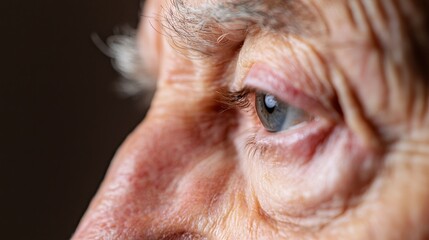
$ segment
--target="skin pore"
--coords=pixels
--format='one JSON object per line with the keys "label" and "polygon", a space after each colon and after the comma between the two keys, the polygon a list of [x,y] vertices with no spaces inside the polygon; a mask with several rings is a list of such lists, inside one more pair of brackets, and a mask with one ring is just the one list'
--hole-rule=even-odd
{"label": "skin pore", "polygon": [[[268,0],[264,1],[240,0],[209,1],[205,0],[148,0],[137,36],[136,47],[144,72],[156,80],[156,92],[146,118],[127,139],[117,153],[103,183],[72,239],[429,239],[429,95],[423,59],[414,54],[426,49],[418,1],[398,0]],[[260,92],[270,94],[280,101],[303,111],[312,117],[282,131],[272,132],[265,129],[255,100]]]}

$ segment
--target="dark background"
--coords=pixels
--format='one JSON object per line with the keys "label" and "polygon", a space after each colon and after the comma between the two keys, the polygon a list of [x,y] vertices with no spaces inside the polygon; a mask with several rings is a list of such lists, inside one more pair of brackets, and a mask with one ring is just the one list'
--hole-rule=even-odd
{"label": "dark background", "polygon": [[98,0],[75,1],[40,0],[38,1],[3,1],[0,16],[1,38],[0,67],[1,71],[0,86],[0,190],[0,239],[67,239],[71,236],[103,177],[113,155],[120,144],[144,116],[144,110],[132,99],[121,98],[115,91],[114,84],[118,76],[110,66],[110,59],[104,56],[93,43],[90,37],[92,33],[98,33],[103,39],[112,34],[114,29],[128,25],[136,28],[141,6],[140,1]]}

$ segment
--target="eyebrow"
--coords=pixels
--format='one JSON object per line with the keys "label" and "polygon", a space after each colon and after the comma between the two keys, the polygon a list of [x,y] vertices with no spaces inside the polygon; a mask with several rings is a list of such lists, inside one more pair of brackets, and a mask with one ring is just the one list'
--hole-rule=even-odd
{"label": "eyebrow", "polygon": [[169,7],[164,8],[162,24],[164,28],[164,33],[169,36],[176,48],[188,50],[206,55],[211,55],[218,50],[220,45],[225,48],[229,47],[233,47],[241,44],[247,34],[260,30],[266,30],[271,32],[304,37],[309,37],[315,35],[319,35],[324,32],[325,28],[321,17],[317,15],[315,10],[311,9],[309,5],[304,4],[303,0],[230,0],[220,3],[215,3],[212,1],[196,6],[191,6],[182,0],[172,0]]}

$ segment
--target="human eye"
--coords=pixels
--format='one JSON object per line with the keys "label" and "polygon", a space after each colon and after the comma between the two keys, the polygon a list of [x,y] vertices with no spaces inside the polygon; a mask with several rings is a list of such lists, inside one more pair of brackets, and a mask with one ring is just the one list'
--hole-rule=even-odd
{"label": "human eye", "polygon": [[248,80],[242,90],[229,92],[228,101],[244,115],[246,116],[242,123],[246,122],[247,129],[244,134],[248,133],[251,144],[247,144],[257,150],[258,145],[266,145],[260,148],[282,149],[287,148],[289,152],[292,145],[298,144],[302,146],[315,147],[319,142],[340,119],[338,110],[334,107],[335,103],[329,105],[321,103],[322,101],[287,83],[284,78],[275,73],[272,69],[261,64],[257,64],[249,71]]}
{"label": "human eye", "polygon": [[229,101],[234,105],[252,115],[256,116],[258,121],[268,133],[278,133],[303,126],[311,121],[316,119],[316,117],[302,109],[282,100],[273,94],[255,89],[247,89],[237,92],[231,92],[229,96],[235,96]]}
{"label": "human eye", "polygon": [[[236,144],[243,166],[246,170],[247,177],[253,188],[264,211],[277,217],[280,222],[287,222],[294,221],[294,216],[302,216],[302,212],[307,212],[310,219],[313,211],[318,211],[318,206],[322,204],[329,204],[332,198],[341,199],[346,205],[347,197],[357,191],[369,179],[359,179],[363,175],[372,175],[368,173],[362,173],[363,166],[371,166],[373,158],[368,150],[359,141],[349,128],[343,119],[341,111],[337,106],[335,97],[327,100],[292,84],[295,79],[287,79],[273,68],[265,65],[256,64],[249,69],[243,84],[243,88],[236,92],[231,90],[230,97],[240,117]],[[343,206],[338,205],[328,209],[330,214],[339,214]],[[288,216],[287,221],[281,216]],[[330,215],[323,219],[329,219]],[[300,74],[295,75],[298,79]]]}
{"label": "human eye", "polygon": [[272,132],[278,132],[282,131],[287,130],[300,124],[310,121],[313,118],[310,114],[299,108],[293,106],[280,100],[275,96],[271,94],[257,91],[255,94],[255,110],[258,116],[260,121],[267,131]]}

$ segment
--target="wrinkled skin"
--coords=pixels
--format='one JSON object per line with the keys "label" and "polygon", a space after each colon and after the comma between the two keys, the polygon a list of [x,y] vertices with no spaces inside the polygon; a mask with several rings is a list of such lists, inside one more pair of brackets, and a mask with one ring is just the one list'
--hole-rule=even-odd
{"label": "wrinkled skin", "polygon": [[[73,239],[429,239],[429,122],[428,95],[425,80],[400,53],[402,45],[395,40],[398,36],[386,26],[396,21],[407,26],[407,22],[388,15],[389,1],[350,1],[330,0],[310,1],[306,2],[326,21],[328,35],[303,37],[285,36],[274,31],[251,31],[238,51],[223,54],[221,63],[206,57],[189,57],[187,49],[177,48],[168,34],[160,34],[164,25],[143,17],[138,34],[138,46],[147,68],[157,78],[157,90],[147,117],[127,139],[116,155],[103,183],[74,235]],[[225,88],[241,89],[247,86],[270,93],[315,115],[317,119],[279,133],[270,133],[264,129],[252,107],[248,110],[224,107],[219,99],[218,92]],[[170,5],[163,0],[146,1],[145,16],[160,16]],[[193,0],[188,4],[199,5],[207,0]],[[298,100],[290,95],[290,91],[297,91]]]}

